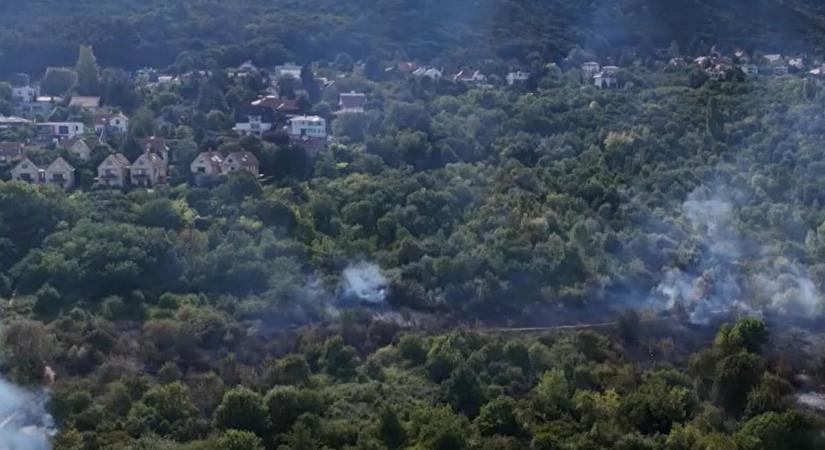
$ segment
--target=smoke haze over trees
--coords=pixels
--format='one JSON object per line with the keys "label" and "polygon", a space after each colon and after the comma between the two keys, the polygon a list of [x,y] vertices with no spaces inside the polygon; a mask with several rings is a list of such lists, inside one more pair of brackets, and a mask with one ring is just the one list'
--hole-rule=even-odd
{"label": "smoke haze over trees", "polygon": [[[776,75],[763,53],[798,55],[811,67],[824,67],[825,5],[816,0],[442,0],[240,0],[222,1],[30,0],[0,2],[0,113],[18,115],[14,89],[39,82],[40,94],[62,97],[41,120],[86,123],[89,158],[82,158],[32,125],[0,127],[0,143],[22,143],[31,163],[45,168],[59,155],[75,168],[76,186],[67,192],[52,185],[10,181],[13,164],[0,163],[0,440],[54,433],[53,450],[716,450],[822,450],[823,420],[825,280],[825,81],[806,70]],[[117,152],[133,162],[159,142],[172,163],[167,181],[148,188],[105,189],[98,165]],[[224,157],[245,152],[259,162],[260,175],[239,170],[202,182],[190,165],[203,151]],[[763,75],[750,78],[736,68],[725,81],[712,80],[692,57],[743,49]],[[285,111],[324,118],[331,138],[315,149],[287,134]],[[236,125],[267,100],[277,102],[271,131],[244,135]],[[598,89],[581,64],[593,60],[616,67],[613,87]],[[115,135],[94,129],[117,112],[129,118],[128,128]],[[341,113],[345,93],[364,95],[363,112]],[[453,75],[477,70],[487,78],[477,84]],[[275,66],[289,62],[293,74],[275,77]],[[412,75],[417,64],[444,76]],[[70,102],[91,95],[92,107]]]}

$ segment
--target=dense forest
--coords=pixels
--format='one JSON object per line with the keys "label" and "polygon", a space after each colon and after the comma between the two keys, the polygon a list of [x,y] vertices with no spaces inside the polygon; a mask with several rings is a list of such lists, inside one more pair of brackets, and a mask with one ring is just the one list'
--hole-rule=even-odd
{"label": "dense forest", "polygon": [[[23,142],[28,160],[45,167],[59,154],[77,170],[74,189],[10,180],[12,166],[0,163],[0,447],[20,437],[30,450],[312,450],[317,449],[802,450],[823,448],[825,398],[815,392],[825,381],[821,324],[825,283],[825,159],[825,84],[801,72],[776,77],[760,56],[771,51],[801,55],[812,64],[822,53],[825,7],[815,0],[685,1],[455,0],[154,1],[32,0],[0,4],[0,117],[16,114],[12,87],[38,80],[45,94],[61,96],[46,121],[93,123],[92,113],[68,102],[71,97],[100,95],[106,107],[130,118],[127,132],[98,139],[87,160],[50,141],[41,146],[35,125],[0,128],[0,142]],[[237,114],[274,87],[301,111],[328,120],[331,138],[323,148],[310,152],[279,131],[244,136],[234,129]],[[132,161],[145,151],[139,143],[154,137],[168,144],[172,162],[168,182],[146,189],[104,189],[97,181],[98,165],[117,151]],[[228,155],[243,151],[255,156],[262,176],[234,172],[207,184],[193,183],[189,166],[202,151]],[[695,56],[744,49],[765,75],[714,80],[690,62]],[[452,77],[413,76],[394,69],[410,62],[453,70],[478,68],[490,76],[481,87]],[[48,447],[7,432],[6,425],[31,417],[53,434]],[[598,89],[581,66],[590,59],[617,65],[615,89]],[[336,115],[341,93],[364,93],[365,112]],[[300,78],[273,79],[269,68],[291,61],[300,63]],[[133,71],[151,65],[175,81],[163,84]],[[529,73],[524,82],[507,85],[505,75],[516,69]],[[239,76],[237,66],[249,60],[258,67]]]}
{"label": "dense forest", "polygon": [[598,0],[574,2],[567,0],[388,0],[372,1],[300,0],[160,1],[29,0],[4,2],[0,7],[0,73],[21,72],[38,73],[50,65],[71,65],[77,45],[92,44],[103,64],[131,69],[147,66],[164,67],[172,64],[183,70],[210,65],[218,67],[233,66],[251,58],[261,66],[295,60],[302,62],[332,59],[341,52],[360,58],[375,56],[385,59],[402,53],[413,59],[482,61],[489,58],[520,58],[537,51],[547,60],[562,58],[575,44],[611,54],[631,46],[646,51],[666,47],[674,40],[694,54],[713,44],[738,45],[770,52],[821,51],[825,7],[818,0],[681,0],[662,2],[643,0]]}

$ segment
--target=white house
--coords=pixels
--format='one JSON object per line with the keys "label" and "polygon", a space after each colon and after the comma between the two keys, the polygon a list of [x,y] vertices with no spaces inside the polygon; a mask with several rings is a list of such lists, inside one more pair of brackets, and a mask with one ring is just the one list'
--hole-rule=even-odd
{"label": "white house", "polygon": [[95,132],[98,135],[113,134],[124,134],[128,132],[129,124],[129,119],[123,113],[118,113],[116,114],[104,114],[95,117]]}
{"label": "white house", "polygon": [[506,81],[509,86],[513,86],[514,84],[519,83],[526,82],[530,77],[530,73],[520,70],[518,71],[509,72],[506,77]]}
{"label": "white house", "polygon": [[32,121],[20,117],[14,116],[6,116],[0,115],[0,129],[12,129],[19,128],[31,125]]}
{"label": "white house", "polygon": [[63,101],[61,97],[41,96],[31,101],[22,103],[18,108],[19,113],[28,118],[46,117],[54,110],[55,106]]}
{"label": "white house", "polygon": [[73,167],[61,157],[57,157],[45,170],[44,183],[49,184],[53,184],[67,190],[73,188],[75,181],[75,168]]}
{"label": "white house", "polygon": [[237,132],[244,135],[249,135],[260,136],[269,131],[274,127],[276,120],[274,110],[265,106],[255,105],[240,107],[235,111],[235,125],[233,129]]}
{"label": "white house", "polygon": [[108,155],[97,168],[98,177],[98,181],[101,185],[109,187],[125,187],[128,181],[129,161],[124,155],[120,153]]}
{"label": "white house", "polygon": [[287,77],[295,78],[296,79],[300,79],[301,75],[302,67],[296,64],[292,63],[287,63],[283,65],[278,65],[275,67],[274,74],[276,79]]}
{"label": "white house", "polygon": [[601,70],[601,65],[597,62],[592,61],[583,63],[581,67],[585,77],[593,77],[598,74]]}
{"label": "white house", "polygon": [[460,82],[468,84],[481,85],[487,83],[487,78],[484,74],[477,70],[463,70],[454,75],[454,81]]}
{"label": "white house", "polygon": [[36,125],[41,128],[43,132],[53,137],[60,138],[70,138],[84,134],[85,130],[84,124],[80,122],[43,122]]}
{"label": "white house", "polygon": [[594,85],[600,89],[604,89],[611,88],[618,86],[618,80],[617,75],[604,71],[597,74],[593,77],[594,81]]}
{"label": "white house", "polygon": [[741,72],[747,77],[751,78],[755,77],[759,75],[759,70],[757,65],[753,64],[743,64],[740,68]]}
{"label": "white house", "polygon": [[434,80],[439,79],[443,76],[443,71],[435,68],[430,68],[420,67],[413,71],[411,75],[418,77],[424,77],[429,78]]}
{"label": "white house", "polygon": [[297,116],[288,120],[288,131],[290,135],[297,136],[323,139],[327,138],[326,121],[324,118],[317,116]]}
{"label": "white house", "polygon": [[27,85],[23,86],[12,86],[12,100],[17,103],[27,103],[34,102],[40,94],[39,87]]}

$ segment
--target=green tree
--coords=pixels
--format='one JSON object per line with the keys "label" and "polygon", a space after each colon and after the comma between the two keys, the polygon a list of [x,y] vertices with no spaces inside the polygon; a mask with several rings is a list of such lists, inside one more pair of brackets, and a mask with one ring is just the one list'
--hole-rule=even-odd
{"label": "green tree", "polygon": [[234,429],[252,432],[263,437],[267,428],[267,410],[260,395],[244,387],[237,387],[226,392],[214,415],[215,426],[222,430]]}
{"label": "green tree", "polygon": [[406,431],[400,421],[394,409],[386,405],[381,411],[379,416],[378,433],[381,440],[387,447],[392,450],[400,448],[404,445],[407,440],[407,436]]}
{"label": "green tree", "polygon": [[518,436],[521,432],[521,428],[517,421],[515,412],[516,408],[515,401],[509,397],[503,396],[495,399],[485,405],[481,408],[480,413],[475,422],[480,431],[484,435],[497,435]]}
{"label": "green tree", "polygon": [[717,140],[724,140],[724,119],[719,107],[717,97],[711,97],[708,102],[706,110],[706,122],[708,134]]}
{"label": "green tree", "polygon": [[324,404],[317,392],[311,390],[298,388],[289,386],[291,387],[276,387],[269,391],[266,396],[264,401],[266,405],[269,417],[269,422],[272,432],[277,433],[283,433],[290,429],[299,417],[305,413],[320,413]]}
{"label": "green tree", "polygon": [[57,96],[63,96],[70,92],[78,82],[78,75],[74,70],[63,68],[48,68],[41,83],[42,92],[46,95]]}
{"label": "green tree", "polygon": [[264,450],[264,447],[262,439],[253,433],[247,431],[231,430],[227,430],[216,441],[217,448],[224,450]]}
{"label": "green tree", "polygon": [[91,46],[80,46],[78,59],[75,68],[77,75],[77,84],[76,88],[79,95],[98,95],[100,92],[100,79],[96,59]]}

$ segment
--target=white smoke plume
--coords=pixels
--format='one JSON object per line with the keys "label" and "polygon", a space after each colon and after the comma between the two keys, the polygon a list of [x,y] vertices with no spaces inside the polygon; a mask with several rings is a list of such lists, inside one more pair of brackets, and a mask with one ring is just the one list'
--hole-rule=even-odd
{"label": "white smoke plume", "polygon": [[361,262],[356,264],[348,266],[343,272],[342,277],[342,285],[344,296],[364,302],[375,304],[383,303],[385,301],[389,285],[388,281],[381,271],[380,267],[373,263]]}
{"label": "white smoke plume", "polygon": [[30,392],[16,386],[3,379],[0,379],[0,450],[50,450],[49,436],[54,435],[54,423],[52,418],[45,410],[45,395]]}
{"label": "white smoke plume", "polygon": [[[681,211],[691,242],[697,246],[697,258],[691,266],[682,270],[673,268],[666,269],[659,284],[654,290],[654,306],[660,309],[680,308],[686,311],[692,323],[706,324],[716,317],[736,313],[759,317],[765,312],[806,317],[812,317],[822,313],[823,297],[805,270],[797,264],[782,258],[776,258],[773,264],[767,265],[756,260],[768,259],[776,251],[747,238],[736,227],[736,214],[744,196],[740,193],[722,188],[711,191],[702,187],[692,192],[682,206]],[[746,265],[752,266],[748,271]]]}

